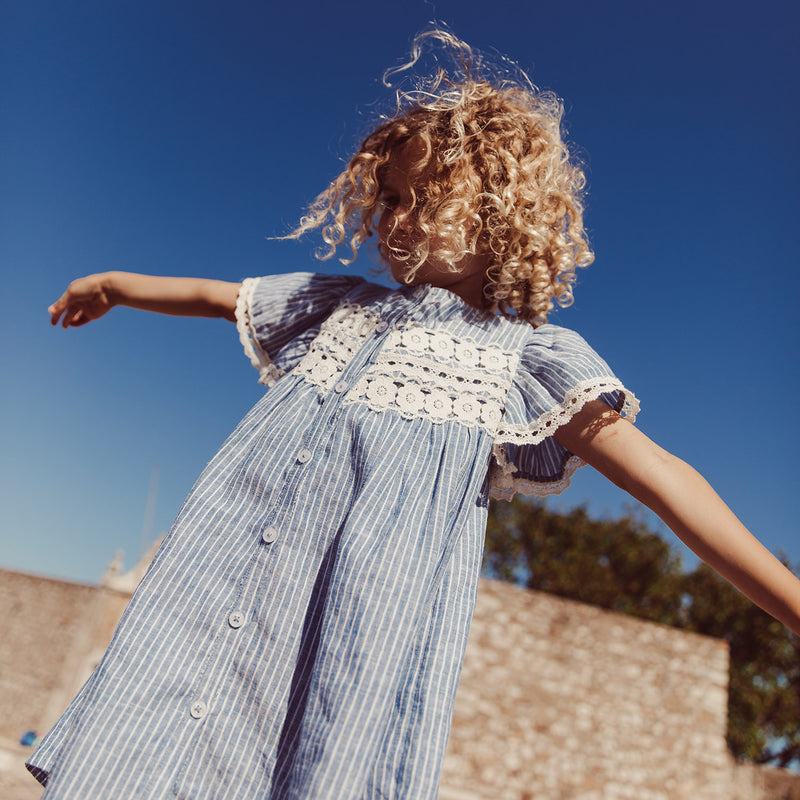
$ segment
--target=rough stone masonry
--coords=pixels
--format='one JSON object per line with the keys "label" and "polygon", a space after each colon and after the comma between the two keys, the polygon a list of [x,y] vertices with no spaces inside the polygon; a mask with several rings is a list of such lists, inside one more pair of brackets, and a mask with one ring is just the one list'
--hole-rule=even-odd
{"label": "rough stone masonry", "polygon": [[[559,598],[485,579],[481,586],[457,699],[455,716],[439,800],[800,800],[800,775],[734,763],[725,746],[728,667],[726,643]],[[26,729],[42,734],[55,720],[99,660],[145,564],[141,563],[127,576],[112,568],[99,586],[90,586],[0,569],[0,800],[36,800],[42,793],[22,765],[29,750],[18,743]]]}

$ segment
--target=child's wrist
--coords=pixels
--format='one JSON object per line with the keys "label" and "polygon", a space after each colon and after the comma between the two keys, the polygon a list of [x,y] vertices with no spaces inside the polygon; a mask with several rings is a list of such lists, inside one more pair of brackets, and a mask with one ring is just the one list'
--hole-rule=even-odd
{"label": "child's wrist", "polygon": [[125,296],[123,285],[122,287],[124,273],[117,271],[108,271],[99,275],[102,289],[110,306],[114,306],[124,304]]}

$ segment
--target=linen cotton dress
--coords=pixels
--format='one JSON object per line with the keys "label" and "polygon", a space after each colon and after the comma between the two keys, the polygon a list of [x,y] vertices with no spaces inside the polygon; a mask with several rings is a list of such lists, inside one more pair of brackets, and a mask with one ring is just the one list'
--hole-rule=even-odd
{"label": "linen cotton dress", "polygon": [[352,277],[298,273],[244,281],[236,314],[244,348],[270,389],[236,428],[199,478],[132,600],[100,665],[29,761],[29,769],[45,786],[46,800],[191,798],[195,800],[435,798],[478,581],[489,496],[559,491],[580,462],[555,442],[551,434],[589,400],[598,398],[632,418],[637,403],[578,334],[548,324],[537,328],[476,310],[447,290],[427,286],[392,290]]}

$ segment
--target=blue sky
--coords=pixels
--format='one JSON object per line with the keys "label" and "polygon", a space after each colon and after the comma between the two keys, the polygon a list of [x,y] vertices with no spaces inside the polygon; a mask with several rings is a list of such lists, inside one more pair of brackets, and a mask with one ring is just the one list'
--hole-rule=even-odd
{"label": "blue sky", "polygon": [[[97,581],[116,550],[123,549],[128,567],[141,551],[148,487],[155,464],[160,470],[152,536],[166,530],[199,471],[262,390],[228,322],[166,318],[120,308],[94,326],[66,332],[49,328],[46,308],[75,276],[110,269],[228,278],[301,269],[344,270],[342,264],[313,261],[314,240],[283,244],[266,238],[287,231],[306,204],[333,177],[389,100],[379,76],[404,56],[412,35],[435,16],[476,47],[505,53],[566,100],[568,132],[586,165],[590,189],[586,218],[598,260],[580,276],[575,305],[552,320],[581,331],[641,399],[644,432],[701,470],[764,544],[799,563],[797,466],[798,328],[798,102],[800,13],[795,2],[560,2],[299,2],[282,6],[252,2],[105,1],[0,3],[0,111],[2,115],[0,253],[5,303],[0,322],[3,426],[0,468],[0,565],[82,581]],[[597,515],[622,513],[626,496],[586,468],[554,506],[563,509],[584,502]],[[350,269],[368,275],[365,257]]]}

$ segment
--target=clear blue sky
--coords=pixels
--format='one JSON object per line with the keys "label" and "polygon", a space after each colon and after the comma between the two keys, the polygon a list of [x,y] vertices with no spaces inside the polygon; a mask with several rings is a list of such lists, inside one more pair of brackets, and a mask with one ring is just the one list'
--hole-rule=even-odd
{"label": "clear blue sky", "polygon": [[[334,176],[375,118],[375,101],[388,101],[379,76],[405,54],[411,36],[435,16],[476,47],[508,54],[566,102],[570,139],[578,144],[591,182],[587,218],[597,262],[580,276],[575,305],[553,321],[579,329],[642,400],[641,427],[653,438],[700,469],[765,545],[798,563],[798,316],[799,118],[797,96],[799,17],[797,2],[687,2],[463,2],[250,2],[39,0],[0,4],[1,197],[0,262],[3,272],[0,566],[94,582],[118,548],[130,566],[139,554],[151,470],[161,469],[152,535],[166,531],[198,472],[262,390],[240,350],[234,327],[223,321],[173,319],[119,309],[98,324],[66,332],[49,328],[46,308],[75,276],[110,269],[228,278],[300,269],[344,270],[341,265],[313,262],[314,241],[276,244],[265,237],[287,231],[307,202]],[[595,514],[618,514],[626,501],[623,494],[586,468],[555,507],[587,503]],[[370,263],[363,258],[352,269],[365,275]]]}

